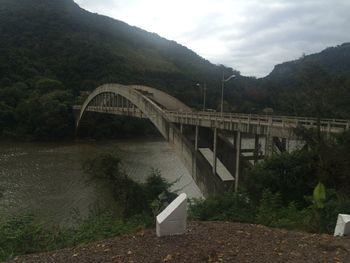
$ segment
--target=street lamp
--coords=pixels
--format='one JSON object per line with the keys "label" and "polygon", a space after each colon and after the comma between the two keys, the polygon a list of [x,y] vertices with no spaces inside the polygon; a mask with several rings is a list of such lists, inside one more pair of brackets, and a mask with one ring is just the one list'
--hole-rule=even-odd
{"label": "street lamp", "polygon": [[222,83],[221,96],[221,117],[223,117],[223,95],[224,87],[224,83],[237,76],[234,74],[233,74],[227,78],[225,80],[224,73],[223,71]]}
{"label": "street lamp", "polygon": [[201,84],[197,83],[196,85],[199,87],[202,87],[203,99],[203,111],[205,111],[206,103],[206,88],[207,90],[206,85],[206,83],[203,84],[203,87]]}

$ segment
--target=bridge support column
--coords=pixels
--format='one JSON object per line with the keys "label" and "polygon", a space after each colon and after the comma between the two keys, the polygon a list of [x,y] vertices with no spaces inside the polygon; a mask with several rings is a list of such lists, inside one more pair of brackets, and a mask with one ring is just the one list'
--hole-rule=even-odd
{"label": "bridge support column", "polygon": [[260,148],[259,141],[259,135],[257,134],[255,135],[254,146],[254,164],[256,164],[258,160]]}
{"label": "bridge support column", "polygon": [[217,128],[214,128],[214,132],[213,145],[213,173],[216,174],[217,168],[216,170],[217,166]]}
{"label": "bridge support column", "polygon": [[199,150],[198,149],[198,136],[199,128],[197,124],[195,127],[195,151]]}
{"label": "bridge support column", "polygon": [[265,142],[265,156],[271,156],[273,152],[273,138],[272,136],[268,134],[266,137]]}
{"label": "bridge support column", "polygon": [[241,147],[241,133],[239,130],[236,134],[235,142],[236,146],[236,152],[235,169],[235,192],[239,191],[238,190],[239,183],[240,169],[240,165]]}
{"label": "bridge support column", "polygon": [[183,124],[181,122],[180,127],[180,131],[182,135],[183,133]]}

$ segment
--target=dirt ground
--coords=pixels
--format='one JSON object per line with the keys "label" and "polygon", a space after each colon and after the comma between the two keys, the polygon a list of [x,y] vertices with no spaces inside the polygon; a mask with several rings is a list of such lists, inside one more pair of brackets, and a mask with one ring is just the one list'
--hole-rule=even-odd
{"label": "dirt ground", "polygon": [[190,222],[186,235],[158,238],[154,229],[143,230],[133,235],[127,235],[67,249],[45,253],[29,255],[15,258],[12,262],[77,262],[81,263],[86,262],[132,262],[136,263],[161,262],[261,262],[267,263],[284,262],[293,262],[350,263],[350,237],[336,238],[329,235],[322,235],[294,232],[257,225],[222,222]]}

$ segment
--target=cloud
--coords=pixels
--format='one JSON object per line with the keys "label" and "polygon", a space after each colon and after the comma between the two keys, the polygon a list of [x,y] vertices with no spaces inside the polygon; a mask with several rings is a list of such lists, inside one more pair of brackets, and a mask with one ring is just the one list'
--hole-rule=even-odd
{"label": "cloud", "polygon": [[76,0],[77,3],[91,11],[107,15],[176,41],[190,48],[213,63],[222,64],[235,68],[245,75],[264,76],[272,70],[274,65],[289,60],[296,59],[304,53],[308,54],[318,52],[327,47],[336,45],[349,41],[350,23],[350,0],[267,0],[263,1],[255,0],[179,0],[175,1],[157,0],[131,0],[127,1],[115,0]]}

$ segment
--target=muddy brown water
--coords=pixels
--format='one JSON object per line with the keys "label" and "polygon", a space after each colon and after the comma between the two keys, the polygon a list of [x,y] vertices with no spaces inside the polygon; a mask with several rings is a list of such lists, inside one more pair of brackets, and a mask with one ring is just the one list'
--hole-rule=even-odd
{"label": "muddy brown water", "polygon": [[184,191],[191,197],[200,197],[201,193],[180,161],[167,143],[160,138],[153,139],[123,140],[96,142],[50,143],[18,143],[0,142],[0,188],[3,196],[0,200],[0,217],[8,217],[26,211],[30,212],[46,224],[71,225],[77,215],[82,218],[87,217],[90,212],[98,207],[102,209],[106,207],[113,207],[114,203],[110,189],[100,182],[88,180],[82,169],[83,161],[101,152],[115,152],[122,160],[123,169],[134,179],[142,182],[150,173],[152,168],[160,170],[161,175],[171,182],[177,180],[172,189]]}
{"label": "muddy brown water", "polygon": [[[0,218],[10,217],[18,213],[29,212],[33,214],[45,224],[73,225],[75,217],[86,218],[93,210],[116,207],[110,189],[101,182],[88,180],[82,169],[83,160],[102,152],[113,152],[122,159],[122,167],[130,177],[137,181],[142,182],[150,173],[152,169],[158,169],[169,182],[177,181],[173,186],[174,190],[187,193],[190,198],[203,197],[188,172],[167,143],[162,138],[119,140],[97,142],[82,141],[69,143],[26,143],[0,142],[0,192],[2,196],[0,200]],[[254,144],[254,138],[243,138],[242,148],[251,148]],[[262,146],[265,140],[261,140]]]}

